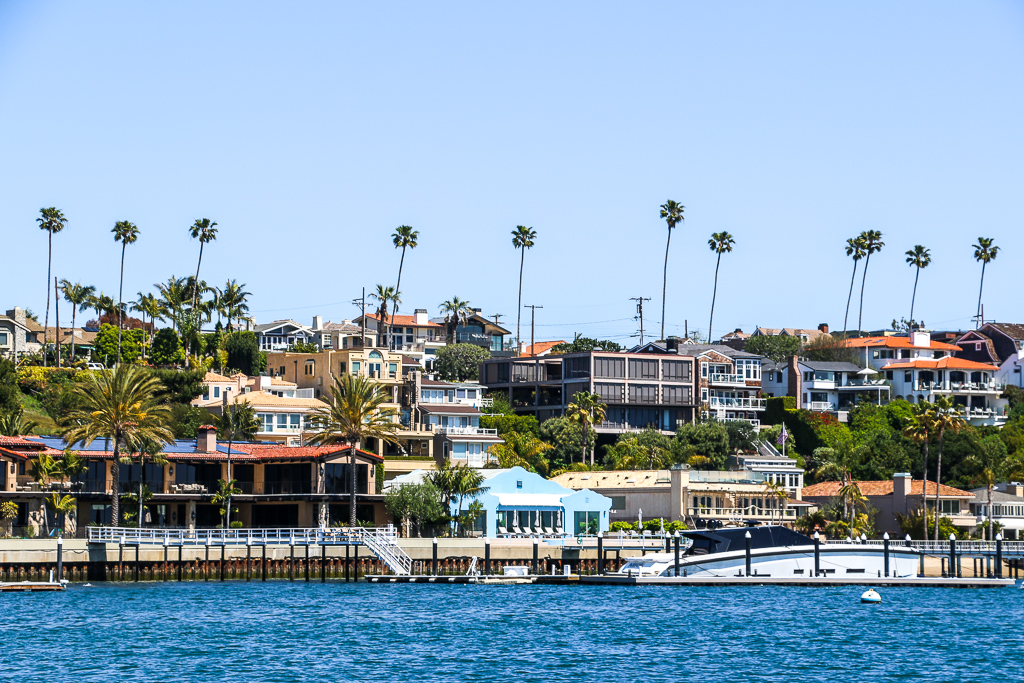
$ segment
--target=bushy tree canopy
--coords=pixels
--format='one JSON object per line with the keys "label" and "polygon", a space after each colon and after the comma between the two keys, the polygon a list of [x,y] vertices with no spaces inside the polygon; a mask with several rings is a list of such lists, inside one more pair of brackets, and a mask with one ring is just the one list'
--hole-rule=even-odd
{"label": "bushy tree canopy", "polygon": [[437,351],[434,367],[440,378],[447,381],[461,382],[478,379],[479,365],[490,358],[490,352],[478,345],[461,343],[445,346]]}
{"label": "bushy tree canopy", "polygon": [[779,363],[784,363],[799,352],[801,344],[799,337],[778,335],[766,336],[759,335],[748,338],[744,345],[744,351],[757,354]]}

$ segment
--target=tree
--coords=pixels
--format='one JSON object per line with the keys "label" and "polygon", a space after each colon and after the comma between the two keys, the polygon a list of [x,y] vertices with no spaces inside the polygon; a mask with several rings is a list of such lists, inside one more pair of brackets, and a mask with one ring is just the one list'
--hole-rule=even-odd
{"label": "tree", "polygon": [[581,462],[585,462],[588,449],[590,453],[590,465],[594,466],[594,447],[590,443],[590,428],[605,421],[607,405],[600,401],[600,397],[594,393],[583,391],[575,393],[566,413],[567,418],[581,426],[583,430],[582,441],[582,457]]}
{"label": "tree", "polygon": [[[203,251],[205,244],[215,240],[217,234],[216,223],[207,218],[197,219],[189,229],[191,237],[194,239],[198,238],[200,242],[200,249],[195,278],[196,285],[200,282],[199,276]],[[192,305],[196,308],[198,301],[199,289],[198,285],[192,288],[193,300]]]}
{"label": "tree", "polygon": [[660,338],[665,339],[666,298],[667,286],[667,269],[669,250],[672,231],[677,225],[684,220],[684,206],[675,201],[670,199],[664,204],[660,206],[660,217],[666,221],[668,229],[663,278],[663,299],[661,319],[661,331]]}
{"label": "tree", "polygon": [[54,207],[40,208],[40,217],[36,219],[40,229],[48,231],[48,262],[46,291],[47,295],[46,313],[44,322],[43,365],[46,366],[46,347],[48,340],[48,325],[50,305],[50,290],[52,279],[51,273],[52,265],[52,236],[62,231],[66,226],[67,220],[61,211]]}
{"label": "tree", "polygon": [[979,237],[977,242],[973,247],[975,250],[974,257],[977,261],[982,263],[982,269],[979,290],[979,296],[977,312],[978,320],[978,328],[982,323],[982,296],[985,270],[988,263],[995,259],[1000,248],[994,245],[994,238],[989,238]]}
{"label": "tree", "polygon": [[108,439],[113,447],[112,477],[115,488],[112,504],[113,524],[117,525],[119,518],[119,503],[116,489],[119,478],[119,461],[121,450],[146,438],[164,444],[174,438],[167,425],[170,414],[168,407],[158,402],[161,385],[151,373],[132,365],[123,364],[110,371],[91,372],[84,383],[77,385],[76,391],[80,400],[79,406],[68,414],[69,427],[63,431],[63,438],[69,445],[81,441],[85,447],[98,438]]}
{"label": "tree", "polygon": [[710,249],[716,253],[717,257],[712,300],[711,311],[709,320],[708,339],[713,339],[712,327],[715,301],[717,294],[717,281],[719,270],[721,255],[732,251],[735,241],[733,237],[727,232],[718,232],[712,234],[711,238],[708,242]]}
{"label": "tree", "polygon": [[235,369],[249,376],[258,375],[266,368],[266,355],[260,351],[258,341],[254,332],[248,331],[236,331],[224,336],[223,348],[227,353],[227,364],[229,368]]}
{"label": "tree", "polygon": [[231,503],[232,497],[241,494],[242,490],[237,487],[237,482],[233,479],[218,479],[218,489],[213,496],[211,500],[212,504],[221,506],[219,510],[223,525],[225,529],[231,528],[230,523]]}
{"label": "tree", "polygon": [[148,490],[145,480],[145,464],[148,457],[151,464],[160,466],[165,465],[169,462],[162,454],[162,444],[151,439],[143,438],[128,446],[128,454],[121,458],[121,464],[132,464],[132,445],[139,458],[139,486],[138,493],[132,500],[138,504],[138,512],[137,527],[141,529],[144,525],[145,520],[144,509],[145,502],[153,496],[147,496]]}
{"label": "tree", "polygon": [[[966,458],[965,462],[979,469],[987,490],[987,522],[991,520],[993,515],[993,494],[996,483],[1006,479],[1024,476],[1024,458],[1019,454],[1009,458],[1005,444],[996,437],[982,439],[978,449]],[[988,531],[988,541],[993,540],[994,531],[991,524],[986,524]]]}
{"label": "tree", "polygon": [[17,372],[14,363],[9,359],[0,357],[0,412],[5,413],[11,413],[22,408],[19,399],[20,392],[18,386]]}
{"label": "tree", "polygon": [[395,434],[399,428],[398,413],[395,409],[384,405],[391,402],[391,395],[380,385],[361,375],[346,374],[339,378],[335,378],[329,394],[320,400],[326,405],[313,409],[311,417],[316,432],[309,441],[313,445],[348,444],[350,457],[350,525],[356,527],[356,452],[369,438],[394,444],[396,440]]}
{"label": "tree", "polygon": [[916,268],[914,285],[910,312],[909,325],[913,326],[914,322],[913,314],[916,297],[916,290],[921,269],[927,267],[931,262],[930,250],[921,245],[915,245],[914,248],[906,252],[906,262],[910,265]]}
{"label": "tree", "polygon": [[847,238],[846,255],[852,257],[854,265],[849,291],[843,328],[844,334],[847,330],[849,309],[852,298],[852,293],[854,286],[858,262],[862,258],[866,255],[866,244],[862,233],[859,237]]}
{"label": "tree", "polygon": [[8,500],[0,503],[0,519],[4,524],[4,535],[7,537],[11,536],[12,532],[13,521],[17,518],[18,512],[18,505],[14,501]]}
{"label": "tree", "polygon": [[[504,468],[519,466],[545,476],[550,470],[550,463],[544,456],[553,450],[553,446],[539,439],[535,433],[528,432],[508,431],[504,433],[498,430],[504,442],[490,447],[490,454],[497,459],[499,467]],[[537,418],[528,416],[535,423]]]}
{"label": "tree", "polygon": [[[922,480],[923,484],[922,507],[926,508],[928,481],[927,462],[928,464],[930,442],[934,431],[934,420],[935,414],[931,405],[927,403],[920,403],[913,406],[912,418],[904,429],[904,435],[923,446],[924,459]],[[924,527],[924,538],[927,539],[927,527]]]}
{"label": "tree", "polygon": [[435,371],[442,380],[456,382],[464,382],[478,379],[479,365],[490,358],[490,354],[487,349],[473,344],[462,343],[458,344],[450,344],[437,350],[434,365]]}
{"label": "tree", "polygon": [[173,328],[163,328],[156,333],[151,344],[150,359],[154,365],[176,365],[184,362],[184,351],[180,339]]}
{"label": "tree", "polygon": [[[262,423],[252,406],[247,402],[239,402],[236,396],[235,403],[226,405],[218,421],[219,438],[228,440],[227,457],[227,480],[234,481],[232,470],[232,447],[235,440],[251,441],[261,429]],[[226,528],[230,528],[231,503],[229,494],[227,503]]]}
{"label": "tree", "polygon": [[370,297],[379,303],[379,308],[377,314],[379,322],[381,335],[384,341],[383,347],[390,348],[389,324],[389,309],[392,305],[396,308],[401,302],[400,297],[401,293],[392,287],[378,284],[376,287],[376,291],[371,293]]}
{"label": "tree", "polygon": [[455,296],[450,300],[443,302],[439,307],[441,312],[445,315],[444,322],[448,345],[455,344],[456,329],[460,323],[466,323],[472,312],[469,301],[464,301]]}
{"label": "tree", "polygon": [[847,346],[844,340],[828,334],[822,334],[812,341],[802,350],[801,355],[808,360],[822,362],[845,362],[863,366],[865,361],[855,348]]}
{"label": "tree", "polygon": [[517,306],[517,319],[516,342],[518,346],[521,342],[521,320],[522,306],[521,301],[523,273],[525,258],[525,250],[533,247],[537,236],[536,231],[525,226],[519,225],[511,232],[512,236],[512,242],[515,248],[521,250],[521,262]]}
{"label": "tree", "polygon": [[[418,245],[418,231],[413,230],[410,226],[404,225],[398,227],[392,235],[393,246],[402,250],[397,280],[394,290],[396,294],[400,292],[400,286],[405,254],[407,249],[415,249]],[[392,317],[397,313],[397,306],[401,302],[395,299],[393,308],[391,313]]]}
{"label": "tree", "polygon": [[[427,473],[426,480],[435,487],[440,497],[444,514],[456,522],[455,533],[460,531],[459,524],[464,501],[467,497],[472,500],[488,490],[483,484],[484,478],[480,471],[471,468],[465,463],[454,464],[449,460],[445,460],[433,471]],[[456,513],[452,515],[452,507],[457,500]]]}
{"label": "tree", "polygon": [[864,293],[867,272],[870,261],[870,256],[874,253],[880,252],[885,243],[881,241],[882,235],[881,231],[872,230],[861,232],[860,236],[863,240],[865,255],[865,266],[862,272],[862,283],[860,299],[860,306],[858,320],[858,332],[863,329],[862,320]]}
{"label": "tree", "polygon": [[596,350],[605,351],[618,351],[622,350],[621,344],[608,340],[599,340],[587,337],[578,336],[571,342],[564,342],[557,344],[550,349],[550,354],[555,355],[584,352],[588,352]]}
{"label": "tree", "polygon": [[[44,491],[48,488],[51,481],[58,478],[59,470],[59,463],[53,456],[46,453],[40,453],[36,458],[30,461],[29,474],[33,479]],[[49,523],[48,519],[44,514],[44,529],[49,536]]]}
{"label": "tree", "polygon": [[800,351],[801,343],[799,337],[787,335],[758,335],[749,337],[744,344],[744,351],[762,356],[781,364],[787,363],[789,359]]}
{"label": "tree", "polygon": [[410,484],[390,487],[384,497],[384,503],[386,510],[397,519],[406,520],[412,523],[415,527],[417,537],[422,536],[422,525],[436,520],[444,515],[440,500],[440,494],[434,485],[428,481],[417,484]]}
{"label": "tree", "polygon": [[673,444],[673,451],[676,456],[677,461],[681,460],[680,455],[689,450],[685,447],[692,447],[692,451],[697,455],[706,457],[712,468],[718,470],[724,469],[728,457],[730,453],[728,431],[722,422],[687,423],[679,426],[676,432],[676,438]]}
{"label": "tree", "polygon": [[122,250],[120,270],[118,316],[118,333],[117,362],[121,363],[121,337],[123,326],[123,279],[126,245],[135,243],[138,237],[139,231],[136,225],[128,221],[118,221],[112,230],[115,241],[122,243]]}
{"label": "tree", "polygon": [[635,470],[640,468],[652,470],[670,466],[672,458],[670,451],[670,440],[655,430],[645,430],[639,433],[629,433],[620,435],[613,446],[608,448],[604,462],[616,469],[630,469]]}
{"label": "tree", "polygon": [[[938,436],[937,472],[936,477],[935,509],[937,515],[939,510],[939,489],[941,485],[941,480],[943,449],[943,442],[946,431],[959,432],[965,423],[961,415],[961,410],[948,395],[939,395],[934,403],[934,409],[932,425]],[[936,530],[935,542],[939,540],[937,528]]]}
{"label": "tree", "polygon": [[91,307],[93,296],[96,290],[94,286],[84,286],[78,283],[72,283],[66,279],[60,280],[60,289],[65,299],[72,304],[72,324],[71,363],[75,363],[76,349],[74,332],[77,312],[83,312]]}
{"label": "tree", "polygon": [[35,421],[25,419],[23,408],[19,405],[13,410],[0,414],[0,435],[7,436],[18,436],[30,434],[40,425]]}
{"label": "tree", "polygon": [[[151,294],[144,294],[138,291],[138,297],[132,306],[132,310],[142,313],[144,323],[147,314],[150,319],[150,329],[155,330],[155,319],[159,318],[161,314],[160,304],[157,298]],[[143,323],[143,357],[145,357],[147,348],[149,343],[146,337],[145,325]]]}
{"label": "tree", "polygon": [[[772,498],[777,501],[780,512],[780,517],[784,517],[784,511],[786,503],[790,497],[785,487],[778,482],[774,481],[765,481],[762,485],[766,498]],[[771,515],[773,519],[774,516],[774,510],[776,506],[773,505]]]}
{"label": "tree", "polygon": [[[103,323],[93,342],[95,356],[104,359],[113,359],[117,357],[119,338],[119,331],[114,325]],[[123,335],[121,352],[124,362],[134,362],[141,354],[141,330],[129,330]]]}
{"label": "tree", "polygon": [[236,280],[229,279],[221,293],[220,302],[224,309],[224,314],[227,319],[227,328],[229,332],[233,330],[232,321],[246,319],[249,309],[247,302],[250,293],[244,290],[245,284],[238,284]]}

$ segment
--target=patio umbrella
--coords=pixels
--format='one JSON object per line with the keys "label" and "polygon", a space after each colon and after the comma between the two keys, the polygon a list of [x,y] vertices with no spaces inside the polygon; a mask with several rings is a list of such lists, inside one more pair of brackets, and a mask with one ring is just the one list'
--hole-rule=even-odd
{"label": "patio umbrella", "polygon": [[642,531],[643,524],[642,519],[642,508],[641,508],[639,509],[638,510],[638,531]]}

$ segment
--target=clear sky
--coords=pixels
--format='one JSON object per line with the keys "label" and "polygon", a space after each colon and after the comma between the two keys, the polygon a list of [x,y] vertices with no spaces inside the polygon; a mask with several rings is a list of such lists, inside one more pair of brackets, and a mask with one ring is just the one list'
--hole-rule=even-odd
{"label": "clear sky", "polygon": [[967,328],[975,311],[980,271],[970,247],[979,235],[994,238],[1002,250],[985,275],[986,317],[1022,323],[1024,155],[1024,2],[768,3],[500,3],[0,2],[0,307],[45,308],[46,234],[34,223],[40,206],[58,206],[70,222],[54,240],[54,274],[116,295],[120,249],[109,232],[118,219],[135,222],[142,234],[126,255],[125,298],[173,275],[194,273],[199,246],[186,232],[196,217],[216,220],[221,233],[204,253],[202,278],[217,285],[232,277],[247,284],[256,320],[354,317],[361,288],[394,283],[400,258],[389,236],[402,223],[420,231],[420,247],[406,255],[401,312],[436,307],[455,294],[514,327],[519,259],[509,233],[519,223],[537,230],[537,245],[526,254],[523,304],[538,304],[537,339],[569,338],[575,332],[627,342],[635,329],[633,296],[647,296],[646,330],[659,326],[666,229],[657,209],[669,197],[686,205],[686,222],[672,234],[666,331],[707,330],[715,259],[706,242],[713,231],[729,231],[736,249],[722,258],[713,334],[761,326],[841,327],[852,266],[843,249],[847,238],[867,229],[882,230],[886,247],[870,260],[863,326],[874,329],[908,314],[913,276],[903,252],[919,243],[931,248],[933,264],[922,273],[915,316],[934,329]]}

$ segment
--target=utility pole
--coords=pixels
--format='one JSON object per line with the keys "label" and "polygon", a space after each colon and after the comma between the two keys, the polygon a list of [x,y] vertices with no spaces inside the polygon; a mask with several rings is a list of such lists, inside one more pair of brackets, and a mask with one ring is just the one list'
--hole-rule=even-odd
{"label": "utility pole", "polygon": [[[59,302],[57,298],[58,290],[58,283],[56,275],[54,278],[54,286],[56,326],[56,358],[57,368],[61,368],[60,328],[59,319]],[[72,340],[74,333],[72,328]]]}
{"label": "utility pole", "polygon": [[638,297],[631,297],[630,300],[637,301],[637,308],[638,316],[635,317],[639,319],[640,327],[640,345],[643,346],[644,342],[643,304],[644,301],[650,301],[650,298]]}
{"label": "utility pole", "polygon": [[535,310],[539,308],[543,309],[543,305],[524,305],[524,308],[531,308],[531,351],[533,351],[533,347],[535,344]]}
{"label": "utility pole", "polygon": [[361,309],[361,315],[360,319],[361,325],[361,336],[360,341],[363,348],[366,346],[366,328],[365,305],[365,286],[362,289],[362,297],[353,300],[352,304]]}

